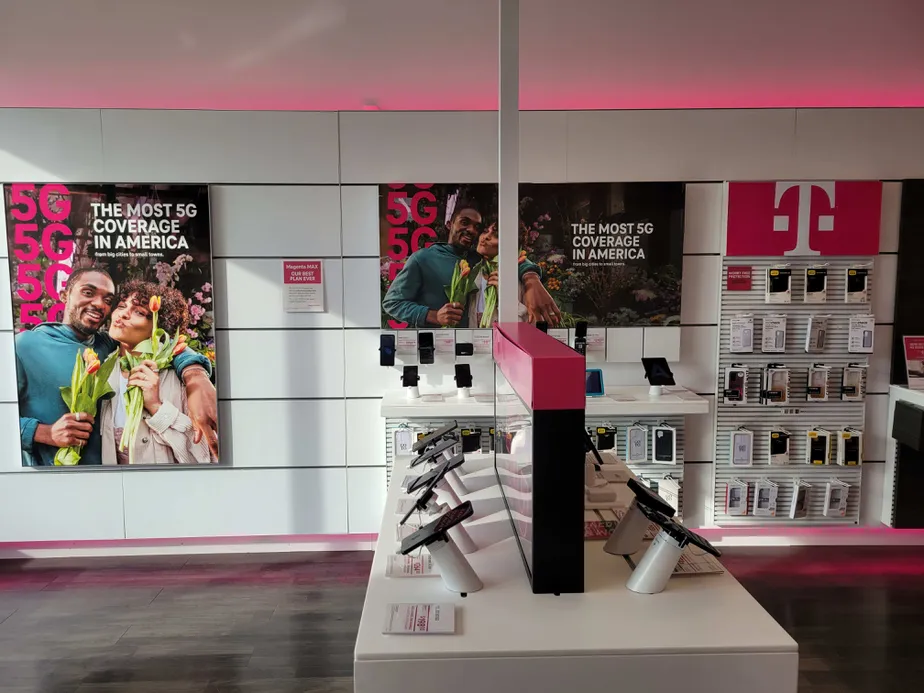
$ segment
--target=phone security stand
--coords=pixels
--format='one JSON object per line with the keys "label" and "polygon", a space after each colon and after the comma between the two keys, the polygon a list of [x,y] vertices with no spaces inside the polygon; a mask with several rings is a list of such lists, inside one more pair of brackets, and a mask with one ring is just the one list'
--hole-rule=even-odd
{"label": "phone security stand", "polygon": [[457,386],[457,395],[458,399],[471,399],[471,389],[473,382],[470,365],[468,364],[457,364],[455,367],[455,374],[454,378]]}
{"label": "phone security stand", "polygon": [[[407,488],[408,493],[415,493],[423,489],[421,497],[399,524],[404,524],[414,510],[422,503],[427,504],[434,503],[437,508],[440,504],[455,508],[463,505],[461,500],[447,480],[446,476],[464,463],[464,456],[460,454],[450,459],[443,461],[438,466],[422,475],[410,483]],[[473,553],[479,549],[460,522],[446,529],[456,543],[457,549],[466,554]],[[434,491],[439,491],[441,501],[445,494],[448,502],[439,503],[436,499],[432,498]],[[469,515],[462,519],[468,519]]]}
{"label": "phone security stand", "polygon": [[417,366],[404,366],[402,374],[402,385],[406,390],[407,399],[414,400],[420,398],[419,383],[420,379]]}
{"label": "phone security stand", "polygon": [[635,554],[641,547],[649,524],[649,518],[641,511],[641,506],[651,508],[670,518],[674,516],[675,509],[635,479],[630,479],[627,484],[628,488],[634,492],[635,496],[628,508],[624,517],[618,524],[604,546],[604,551],[610,554],[624,556]]}
{"label": "phone security stand", "polygon": [[645,377],[650,382],[649,397],[660,397],[663,393],[664,386],[671,386],[675,385],[674,377],[666,359],[662,357],[645,357],[641,359],[645,370]]}
{"label": "phone security stand", "polygon": [[423,546],[427,547],[439,571],[446,588],[463,595],[481,590],[483,583],[448,533],[452,527],[459,526],[462,521],[472,516],[473,512],[471,503],[467,501],[418,530],[402,541],[400,552],[404,556],[417,548]]}
{"label": "phone security stand", "polygon": [[639,506],[646,519],[656,523],[662,528],[641,560],[635,568],[626,585],[629,590],[641,594],[657,594],[664,590],[686,546],[691,544],[717,557],[721,555],[720,551],[714,547],[704,538],[696,534],[654,509],[644,506]]}

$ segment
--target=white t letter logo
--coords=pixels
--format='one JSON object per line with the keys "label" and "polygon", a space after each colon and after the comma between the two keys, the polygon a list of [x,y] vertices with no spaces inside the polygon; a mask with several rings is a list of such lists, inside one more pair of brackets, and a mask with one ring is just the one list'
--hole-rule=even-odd
{"label": "white t letter logo", "polygon": [[[784,255],[820,255],[820,251],[813,250],[810,245],[811,193],[813,187],[821,188],[826,194],[830,205],[833,209],[835,202],[835,187],[834,182],[777,182],[775,196],[775,208],[779,209],[780,202],[785,192],[792,188],[798,188],[799,192],[797,230],[797,242],[794,248],[785,252]],[[790,219],[788,215],[774,215],[773,226],[774,231],[789,232]],[[819,215],[818,222],[818,231],[833,231],[834,221],[833,215]]]}

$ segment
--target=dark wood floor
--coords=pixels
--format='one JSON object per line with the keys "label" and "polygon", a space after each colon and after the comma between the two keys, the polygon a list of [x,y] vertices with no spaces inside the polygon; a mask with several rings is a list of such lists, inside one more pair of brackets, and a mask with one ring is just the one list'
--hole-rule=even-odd
{"label": "dark wood floor", "polygon": [[[0,562],[0,692],[11,693],[344,693],[352,691],[352,651],[372,555],[363,553],[318,554]],[[924,549],[815,548],[798,550],[728,551],[724,563],[800,644],[801,658],[800,693],[886,693],[924,690],[919,682],[924,666]]]}

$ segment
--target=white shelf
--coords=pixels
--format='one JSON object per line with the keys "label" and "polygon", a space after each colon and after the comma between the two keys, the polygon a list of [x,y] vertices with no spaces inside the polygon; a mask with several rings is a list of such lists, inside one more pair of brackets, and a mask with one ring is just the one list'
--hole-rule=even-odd
{"label": "white shelf", "polygon": [[[705,414],[709,412],[709,401],[682,387],[666,388],[660,397],[650,397],[648,386],[625,386],[611,389],[604,397],[586,397],[586,417],[624,416],[631,417]],[[493,393],[474,393],[471,399],[458,399],[455,391],[439,393],[422,390],[422,399],[408,400],[405,390],[387,391],[381,403],[381,416],[385,418],[436,418],[493,417],[495,412]],[[441,401],[424,401],[427,397],[442,396]]]}
{"label": "white shelf", "polygon": [[[560,693],[564,690],[594,690],[605,686],[651,693],[675,693],[679,690],[709,690],[713,693],[740,693],[742,682],[749,693],[796,693],[798,656],[797,644],[729,574],[674,578],[661,595],[638,595],[624,588],[630,570],[622,559],[603,553],[602,542],[585,542],[585,593],[556,596],[532,594],[515,541],[511,537],[467,557],[484,583],[484,589],[465,598],[445,590],[441,578],[385,578],[386,558],[397,550],[395,509],[407,458],[400,458],[388,496],[355,648],[354,679],[355,693],[456,693],[509,691],[511,684],[534,693]],[[455,635],[405,636],[381,634],[387,603],[454,602],[458,629]]]}

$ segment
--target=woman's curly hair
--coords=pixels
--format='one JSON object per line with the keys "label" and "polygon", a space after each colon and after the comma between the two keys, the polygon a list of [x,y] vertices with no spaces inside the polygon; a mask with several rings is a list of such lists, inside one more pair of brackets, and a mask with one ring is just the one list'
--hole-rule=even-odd
{"label": "woman's curly hair", "polygon": [[151,296],[160,295],[162,300],[158,316],[158,325],[168,334],[172,337],[179,328],[181,334],[185,333],[189,320],[189,313],[187,303],[180,290],[141,280],[131,280],[122,284],[118,290],[118,304],[133,297],[136,304],[148,306]]}

